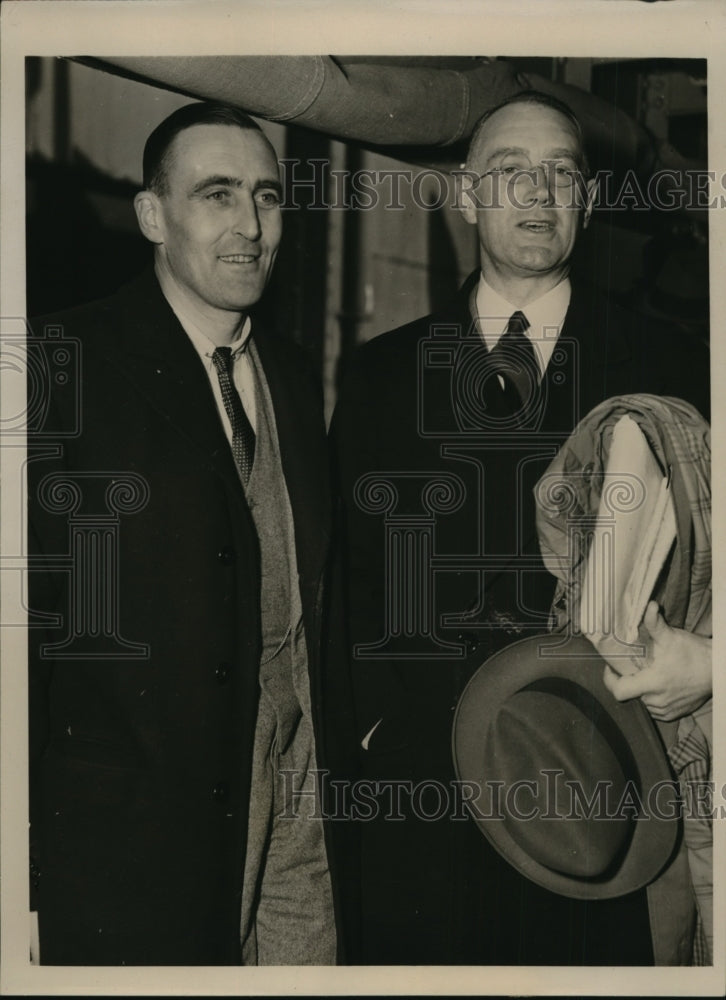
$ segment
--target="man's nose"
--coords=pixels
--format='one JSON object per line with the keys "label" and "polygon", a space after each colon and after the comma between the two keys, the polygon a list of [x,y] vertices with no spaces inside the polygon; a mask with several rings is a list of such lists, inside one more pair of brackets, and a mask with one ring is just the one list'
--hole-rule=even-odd
{"label": "man's nose", "polygon": [[542,163],[532,167],[526,171],[526,176],[531,187],[532,196],[532,200],[536,200],[544,204],[554,204],[556,200],[555,185],[556,174],[555,171],[550,165]]}
{"label": "man's nose", "polygon": [[234,232],[241,235],[246,239],[250,241],[257,241],[261,235],[261,226],[257,208],[254,198],[243,195],[238,199],[234,224]]}

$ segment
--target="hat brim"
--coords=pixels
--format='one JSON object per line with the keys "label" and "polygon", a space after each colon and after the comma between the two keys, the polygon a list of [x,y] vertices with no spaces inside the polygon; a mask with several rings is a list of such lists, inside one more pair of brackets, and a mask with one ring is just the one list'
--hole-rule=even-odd
{"label": "hat brim", "polygon": [[[599,878],[577,878],[539,863],[513,839],[500,815],[470,809],[473,819],[495,849],[527,878],[549,890],[565,896],[582,899],[607,899],[627,894],[652,882],[671,858],[678,843],[679,827],[674,791],[663,798],[652,791],[674,789],[673,777],[659,736],[648,713],[638,699],[620,704],[602,683],[604,663],[590,643],[582,636],[543,635],[522,639],[491,656],[471,678],[458,703],[453,724],[452,745],[454,764],[459,782],[486,784],[497,780],[497,775],[487,771],[485,749],[488,733],[502,704],[512,695],[541,678],[561,678],[579,685],[593,695],[629,744],[637,770],[635,781],[644,808],[634,820],[631,839],[617,867]],[[608,822],[595,816],[590,822]]]}

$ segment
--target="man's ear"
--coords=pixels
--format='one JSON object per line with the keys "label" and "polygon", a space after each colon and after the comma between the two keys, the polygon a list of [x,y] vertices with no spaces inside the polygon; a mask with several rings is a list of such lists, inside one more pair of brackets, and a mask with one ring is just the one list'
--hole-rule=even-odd
{"label": "man's ear", "polygon": [[592,213],[597,187],[597,178],[593,178],[586,182],[585,189],[585,206],[583,216],[583,229],[587,228]]}
{"label": "man's ear", "polygon": [[158,196],[150,191],[144,190],[136,195],[134,199],[134,205],[139,226],[143,235],[151,242],[158,245],[164,242],[163,210]]}
{"label": "man's ear", "polygon": [[468,224],[475,225],[477,220],[477,209],[479,205],[477,190],[481,182],[479,175],[474,171],[463,168],[453,172],[455,182],[456,206]]}

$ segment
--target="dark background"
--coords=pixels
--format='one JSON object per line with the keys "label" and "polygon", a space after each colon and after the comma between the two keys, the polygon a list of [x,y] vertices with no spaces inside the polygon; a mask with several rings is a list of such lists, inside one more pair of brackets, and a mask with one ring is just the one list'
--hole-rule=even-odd
{"label": "dark background", "polygon": [[[150,263],[152,249],[138,232],[132,202],[141,182],[141,152],[146,135],[167,114],[190,99],[64,59],[27,58],[27,310],[30,317],[82,303],[110,293]],[[356,344],[442,305],[478,261],[475,234],[449,205],[428,212],[409,202],[403,211],[387,211],[382,204],[370,211],[310,209],[316,193],[307,186],[294,192],[301,210],[285,210],[285,232],[273,278],[260,309],[271,326],[309,348],[323,377],[328,413],[332,407],[341,370]],[[686,336],[708,338],[708,234],[706,210],[657,211],[613,211],[597,209],[578,249],[572,269],[604,287],[638,312],[679,324]],[[513,60],[519,68],[580,87],[610,101],[646,128],[656,144],[669,142],[685,168],[705,168],[707,159],[706,62],[701,60],[529,59]],[[311,159],[328,161],[320,176],[331,169],[418,169],[415,165],[305,128],[262,123],[281,157],[303,161],[296,169],[302,178]]]}

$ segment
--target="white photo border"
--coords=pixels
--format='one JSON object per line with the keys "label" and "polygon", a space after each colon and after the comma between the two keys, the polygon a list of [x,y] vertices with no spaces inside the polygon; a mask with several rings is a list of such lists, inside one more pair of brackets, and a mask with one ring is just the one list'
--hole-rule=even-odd
{"label": "white photo border", "polygon": [[[726,116],[721,95],[726,94],[726,4],[720,0],[673,0],[649,4],[632,0],[435,0],[384,3],[313,0],[205,0],[10,0],[2,5],[0,256],[0,317],[23,317],[25,309],[24,151],[25,57],[73,55],[364,54],[507,55],[706,58],[708,62],[709,108],[709,170],[726,174]],[[709,969],[452,967],[312,968],[59,968],[30,965],[28,957],[26,678],[27,646],[24,628],[4,629],[0,680],[1,826],[1,993],[21,995],[509,995],[723,995],[726,990],[726,917],[724,913],[726,784],[724,725],[714,733],[717,820],[714,824],[715,924],[715,966]],[[726,326],[726,211],[720,207],[710,216],[714,511],[724,511],[724,411],[719,389],[726,386],[726,339],[719,334]],[[22,467],[23,448],[2,447],[2,508],[0,552],[13,552],[22,522],[19,489],[13,489],[12,472]],[[726,518],[713,517],[716,622],[724,619],[723,555],[726,550]],[[724,661],[724,638],[717,632],[714,638],[714,699],[723,704],[726,684],[717,667]],[[21,387],[5,383],[0,401],[3,414],[18,413],[24,404]],[[18,584],[1,575],[3,604],[13,598],[6,588]]]}

